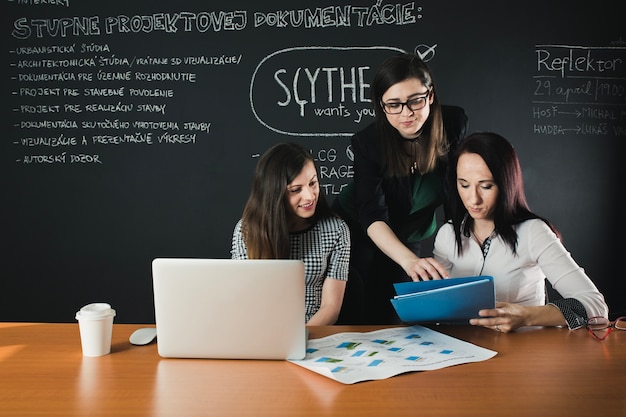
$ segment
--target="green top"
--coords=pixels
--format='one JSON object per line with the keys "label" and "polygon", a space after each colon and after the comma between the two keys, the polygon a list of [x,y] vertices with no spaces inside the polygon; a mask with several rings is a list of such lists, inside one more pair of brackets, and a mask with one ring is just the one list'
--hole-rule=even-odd
{"label": "green top", "polygon": [[[437,219],[436,212],[433,208],[441,204],[443,200],[443,192],[442,177],[436,172],[423,175],[415,175],[412,192],[411,209],[406,221],[400,226],[401,230],[394,230],[400,239],[409,242],[418,242],[428,238],[433,235],[437,228]],[[358,216],[356,203],[355,186],[354,181],[351,182],[345,186],[337,197],[339,203],[344,212],[354,221],[358,221]],[[428,212],[432,209],[432,215]]]}

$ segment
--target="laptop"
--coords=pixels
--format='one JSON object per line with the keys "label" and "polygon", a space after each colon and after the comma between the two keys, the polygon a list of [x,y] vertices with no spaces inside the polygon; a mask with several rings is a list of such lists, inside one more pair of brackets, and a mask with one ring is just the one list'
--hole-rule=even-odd
{"label": "laptop", "polygon": [[304,263],[299,260],[242,260],[220,259],[158,258],[152,261],[154,301],[158,352],[164,358],[262,359],[274,360],[303,359],[305,355],[307,334],[305,324],[305,286]]}

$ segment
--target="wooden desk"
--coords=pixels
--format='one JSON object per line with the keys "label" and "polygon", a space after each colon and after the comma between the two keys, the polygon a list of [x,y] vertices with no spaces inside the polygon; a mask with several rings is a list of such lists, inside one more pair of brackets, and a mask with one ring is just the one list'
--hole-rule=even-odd
{"label": "wooden desk", "polygon": [[[128,342],[129,335],[141,325],[114,325],[112,354],[103,357],[84,358],[81,352],[78,324],[63,324],[0,323],[0,416],[205,416],[361,416],[542,416],[609,417],[626,416],[626,331],[614,331],[605,342],[597,342],[584,330],[570,331],[566,329],[529,329],[516,333],[502,334],[486,329],[467,326],[432,326],[436,330],[499,352],[497,356],[485,362],[465,364],[438,370],[405,374],[384,380],[344,385],[287,362],[279,361],[247,361],[164,359],[158,356],[156,345],[134,346]],[[337,332],[375,330],[381,326],[330,326],[310,328],[311,339]]]}

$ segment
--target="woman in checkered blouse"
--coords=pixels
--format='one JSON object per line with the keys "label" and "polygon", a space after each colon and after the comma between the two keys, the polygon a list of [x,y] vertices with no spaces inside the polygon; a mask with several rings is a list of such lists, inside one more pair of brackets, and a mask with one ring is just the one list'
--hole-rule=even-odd
{"label": "woman in checkered blouse", "polygon": [[231,255],[233,259],[301,259],[305,265],[306,289],[306,306],[305,319],[308,325],[328,325],[336,323],[342,304],[347,280],[350,251],[350,239],[349,230],[345,222],[334,215],[320,190],[316,168],[311,154],[302,146],[294,143],[281,143],[270,148],[259,160],[254,176],[251,193],[244,209],[242,218],[236,225],[233,234]]}

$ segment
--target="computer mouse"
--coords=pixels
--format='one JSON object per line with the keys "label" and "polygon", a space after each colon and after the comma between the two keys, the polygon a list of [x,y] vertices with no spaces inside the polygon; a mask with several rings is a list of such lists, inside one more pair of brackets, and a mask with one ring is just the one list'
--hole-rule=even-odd
{"label": "computer mouse", "polygon": [[155,340],[157,334],[156,332],[156,328],[141,328],[134,331],[130,336],[129,340],[131,344],[136,345],[145,345],[150,343]]}

